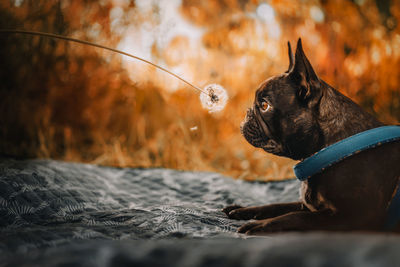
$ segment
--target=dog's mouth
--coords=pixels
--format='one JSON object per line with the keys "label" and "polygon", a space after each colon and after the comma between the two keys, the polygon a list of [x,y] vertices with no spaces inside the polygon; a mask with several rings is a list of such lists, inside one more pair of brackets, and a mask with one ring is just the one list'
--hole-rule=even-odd
{"label": "dog's mouth", "polygon": [[261,148],[266,145],[266,140],[268,140],[267,136],[261,131],[260,131],[258,123],[256,122],[254,113],[252,108],[248,108],[246,116],[245,118],[241,124],[240,128],[242,134],[249,143],[255,147]]}
{"label": "dog's mouth", "polygon": [[270,131],[267,124],[262,120],[261,115],[256,113],[256,109],[252,108],[248,108],[246,116],[244,120],[241,124],[241,132],[244,137],[249,143],[255,147],[260,148],[269,153],[274,153],[272,154],[280,155],[282,152],[280,145],[274,140],[269,136],[271,136]]}

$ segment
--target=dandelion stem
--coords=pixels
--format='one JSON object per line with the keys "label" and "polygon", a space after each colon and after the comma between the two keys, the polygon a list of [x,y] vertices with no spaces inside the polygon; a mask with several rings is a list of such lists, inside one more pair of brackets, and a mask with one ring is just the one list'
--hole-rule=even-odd
{"label": "dandelion stem", "polygon": [[4,33],[13,34],[11,33],[21,34],[34,35],[65,40],[83,44],[100,48],[108,50],[117,53],[136,59],[151,65],[175,77],[190,86],[204,94],[208,95],[209,93],[194,85],[179,76],[168,70],[162,67],[142,58],[133,55],[120,50],[119,50],[98,44],[87,41],[77,39],[65,36],[54,34],[42,32],[32,31],[20,30],[4,29],[0,29],[0,33]]}

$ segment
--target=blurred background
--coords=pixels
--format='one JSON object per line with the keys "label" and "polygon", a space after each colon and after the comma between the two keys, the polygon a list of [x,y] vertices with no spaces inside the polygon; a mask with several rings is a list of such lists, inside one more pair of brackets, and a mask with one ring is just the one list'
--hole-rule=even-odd
{"label": "blurred background", "polygon": [[222,112],[210,114],[201,107],[198,92],[171,76],[141,62],[93,47],[40,37],[0,34],[0,155],[26,158],[49,158],[125,167],[163,167],[186,170],[216,171],[236,178],[252,180],[275,180],[293,176],[292,169],[293,161],[270,155],[249,145],[240,134],[239,126],[253,100],[255,89],[265,78],[284,72],[288,66],[286,41],[291,41],[294,46],[300,36],[307,55],[320,77],[386,123],[398,123],[400,119],[400,2],[387,0],[260,1],[256,0],[100,0],[71,1],[65,0],[7,0],[0,2],[0,28],[34,30],[64,35],[90,41],[119,49],[151,61],[172,71],[200,87],[210,83],[219,83],[227,89],[229,96],[228,104]]}

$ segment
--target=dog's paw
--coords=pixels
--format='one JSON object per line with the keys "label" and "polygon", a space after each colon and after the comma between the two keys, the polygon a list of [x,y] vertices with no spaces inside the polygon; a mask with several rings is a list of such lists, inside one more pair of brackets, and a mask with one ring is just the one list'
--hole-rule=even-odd
{"label": "dog's paw", "polygon": [[223,210],[222,208],[222,212],[223,212],[229,217],[230,212],[232,212],[234,210],[242,208],[242,206],[236,205],[232,205],[227,207],[226,206]]}
{"label": "dog's paw", "polygon": [[222,210],[230,219],[242,220],[246,220],[253,219],[255,215],[255,211],[254,208],[249,207],[247,208],[237,205],[233,205],[227,207]]}
{"label": "dog's paw", "polygon": [[238,229],[238,233],[243,233],[249,235],[264,235],[273,232],[280,231],[277,229],[275,229],[274,225],[275,225],[272,220],[268,219],[267,220],[255,221],[247,223],[243,225]]}
{"label": "dog's paw", "polygon": [[254,219],[259,220],[269,218],[274,216],[269,216],[271,212],[269,211],[271,210],[264,208],[266,207],[243,207],[235,205],[234,206],[230,206],[226,208],[223,210],[227,215],[230,219],[243,220],[247,220]]}
{"label": "dog's paw", "polygon": [[233,210],[229,212],[228,217],[232,219],[241,220],[247,220],[254,219],[254,218],[256,214],[254,209],[252,208],[245,208],[239,207],[241,208],[233,209]]}

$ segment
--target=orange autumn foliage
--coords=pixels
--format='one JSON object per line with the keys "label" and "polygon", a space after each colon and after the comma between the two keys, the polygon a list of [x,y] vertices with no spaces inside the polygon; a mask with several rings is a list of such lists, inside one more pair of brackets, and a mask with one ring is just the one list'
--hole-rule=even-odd
{"label": "orange autumn foliage", "polygon": [[293,176],[291,169],[294,161],[269,155],[250,146],[240,134],[239,125],[251,103],[256,87],[266,78],[285,71],[288,65],[286,41],[294,42],[301,36],[307,54],[321,78],[354,100],[386,123],[398,123],[400,119],[400,6],[398,1],[347,0],[299,1],[220,0],[198,1],[189,0],[175,1],[62,1],[27,0],[0,2],[0,28],[34,30],[65,35],[121,49],[158,63],[200,86],[217,82],[227,89],[230,97],[226,108],[218,114],[210,114],[201,108],[197,92],[174,78],[140,62],[129,61],[117,55],[91,47],[38,37],[0,34],[0,113],[0,155],[21,157],[41,157],[117,166],[148,167],[163,167],[190,170],[217,171],[238,178],[253,180],[271,180]]}

